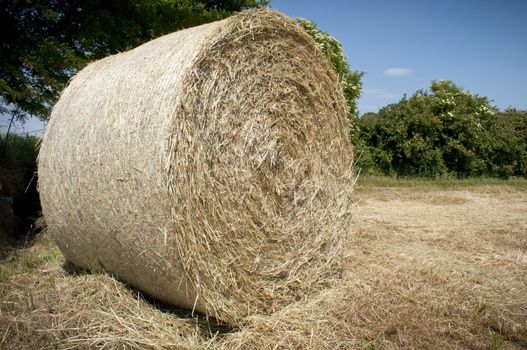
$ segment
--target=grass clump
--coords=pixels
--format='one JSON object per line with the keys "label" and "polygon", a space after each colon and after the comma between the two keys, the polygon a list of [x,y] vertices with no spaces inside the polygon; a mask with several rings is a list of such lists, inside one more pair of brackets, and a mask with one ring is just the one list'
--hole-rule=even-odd
{"label": "grass clump", "polygon": [[483,301],[476,298],[475,300],[475,304],[476,312],[480,315],[485,315],[487,312],[487,308],[488,310],[487,304]]}
{"label": "grass clump", "polygon": [[502,335],[498,332],[493,330],[490,331],[491,345],[491,350],[497,350],[501,349],[503,343],[503,339]]}

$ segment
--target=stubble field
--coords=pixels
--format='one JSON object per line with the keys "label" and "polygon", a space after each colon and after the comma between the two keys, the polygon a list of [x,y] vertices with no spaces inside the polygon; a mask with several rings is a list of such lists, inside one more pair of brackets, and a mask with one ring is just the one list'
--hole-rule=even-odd
{"label": "stubble field", "polygon": [[77,271],[66,263],[46,232],[25,247],[3,251],[0,262],[0,349],[39,348],[149,348],[332,349],[409,349],[527,349],[527,186],[488,185],[448,188],[431,186],[393,187],[359,186],[355,192],[354,221],[345,252],[346,268],[341,282],[312,299],[300,301],[270,316],[255,316],[241,329],[232,330],[192,316],[189,311],[173,309],[155,303],[101,271]]}

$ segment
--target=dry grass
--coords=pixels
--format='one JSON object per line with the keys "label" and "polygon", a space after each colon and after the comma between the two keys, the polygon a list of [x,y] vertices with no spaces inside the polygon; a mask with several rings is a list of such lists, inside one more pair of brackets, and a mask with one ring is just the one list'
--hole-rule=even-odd
{"label": "dry grass", "polygon": [[31,247],[14,253],[1,263],[0,298],[0,348],[50,348],[54,343],[59,348],[145,348],[332,349],[336,348],[383,349],[417,348],[424,349],[520,349],[527,347],[527,203],[527,192],[521,188],[489,186],[451,190],[436,189],[372,188],[357,190],[354,211],[354,231],[347,243],[346,272],[340,284],[324,291],[313,298],[295,303],[269,316],[253,316],[243,328],[227,331],[192,317],[181,310],[167,310],[148,302],[134,291],[104,274],[69,272],[62,267],[63,259],[58,250],[45,236]]}

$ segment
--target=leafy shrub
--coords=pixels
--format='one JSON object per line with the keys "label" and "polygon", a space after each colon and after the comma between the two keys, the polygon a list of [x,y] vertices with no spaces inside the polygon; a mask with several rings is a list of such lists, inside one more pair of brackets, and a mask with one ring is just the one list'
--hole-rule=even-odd
{"label": "leafy shrub", "polygon": [[10,134],[6,135],[0,135],[0,193],[4,198],[2,205],[3,213],[0,219],[0,235],[9,236],[13,236],[17,234],[25,234],[29,231],[33,219],[40,210],[40,203],[36,187],[36,161],[40,139],[34,136],[23,136],[15,134]]}
{"label": "leafy shrub", "polygon": [[352,141],[362,155],[357,166],[367,173],[389,175],[434,177],[448,175],[454,175],[461,178],[472,176],[487,176],[507,178],[513,176],[527,176],[527,112],[511,109],[501,112],[489,102],[488,98],[472,94],[449,81],[432,81],[429,91],[419,90],[409,98],[405,97],[398,102],[381,108],[378,113],[369,113],[354,121],[354,126],[351,131]]}
{"label": "leafy shrub", "polygon": [[0,135],[0,166],[18,169],[23,172],[27,169],[35,166],[38,150],[38,146],[41,140],[37,137],[32,135],[26,135],[24,136],[16,134]]}

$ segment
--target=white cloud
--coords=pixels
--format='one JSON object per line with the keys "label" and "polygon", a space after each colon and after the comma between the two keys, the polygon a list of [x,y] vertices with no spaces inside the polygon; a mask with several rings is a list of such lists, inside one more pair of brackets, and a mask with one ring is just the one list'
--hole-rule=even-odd
{"label": "white cloud", "polygon": [[389,100],[397,98],[401,96],[401,94],[389,92],[379,89],[364,89],[362,94],[367,95],[376,98]]}
{"label": "white cloud", "polygon": [[394,68],[389,68],[385,70],[383,74],[387,76],[392,76],[399,77],[406,76],[410,75],[414,73],[414,69],[404,68],[392,67]]}

